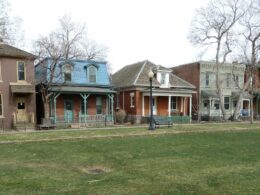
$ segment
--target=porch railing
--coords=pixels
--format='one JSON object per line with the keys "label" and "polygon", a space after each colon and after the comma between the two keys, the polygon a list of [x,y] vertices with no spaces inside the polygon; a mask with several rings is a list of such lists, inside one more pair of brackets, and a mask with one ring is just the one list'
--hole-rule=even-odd
{"label": "porch railing", "polygon": [[113,122],[113,118],[112,115],[105,115],[101,114],[95,115],[85,115],[79,114],[79,115],[75,117],[74,115],[73,117],[66,115],[68,116],[62,116],[50,117],[52,121],[53,124],[65,124],[78,123],[82,124],[86,123],[89,124],[102,123]]}

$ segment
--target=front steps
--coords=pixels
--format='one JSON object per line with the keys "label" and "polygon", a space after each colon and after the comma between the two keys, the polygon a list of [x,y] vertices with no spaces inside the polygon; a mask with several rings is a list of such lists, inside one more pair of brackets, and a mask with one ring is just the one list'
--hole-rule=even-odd
{"label": "front steps", "polygon": [[20,122],[13,125],[13,127],[14,129],[19,131],[20,130],[26,130],[24,131],[29,130],[35,130],[35,124],[34,123],[24,122]]}

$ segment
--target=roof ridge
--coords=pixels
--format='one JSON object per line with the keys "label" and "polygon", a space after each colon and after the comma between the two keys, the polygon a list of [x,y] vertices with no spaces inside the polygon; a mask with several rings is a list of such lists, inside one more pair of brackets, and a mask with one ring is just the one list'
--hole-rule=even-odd
{"label": "roof ridge", "polygon": [[142,67],[136,77],[133,83],[133,85],[135,85],[138,79],[144,68],[147,63],[148,60],[144,60],[146,61],[144,62]]}

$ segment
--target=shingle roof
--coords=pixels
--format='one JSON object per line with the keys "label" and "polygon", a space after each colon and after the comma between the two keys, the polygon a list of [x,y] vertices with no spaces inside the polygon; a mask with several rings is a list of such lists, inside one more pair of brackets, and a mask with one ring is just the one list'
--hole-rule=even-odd
{"label": "shingle roof", "polygon": [[[112,84],[117,88],[125,87],[142,86],[149,86],[149,80],[148,73],[151,69],[155,70],[171,72],[171,70],[160,65],[159,66],[147,60],[139,62],[138,62],[134,64],[126,66],[117,72],[112,76]],[[192,89],[196,87],[193,85],[171,73],[170,74],[170,85],[171,87],[180,88],[188,88]],[[153,86],[158,87],[160,86],[160,83],[155,79],[153,79]]]}
{"label": "shingle roof", "polygon": [[9,45],[5,43],[1,42],[0,43],[0,57],[10,57],[27,58],[33,58],[37,57],[32,54],[25,51]]}

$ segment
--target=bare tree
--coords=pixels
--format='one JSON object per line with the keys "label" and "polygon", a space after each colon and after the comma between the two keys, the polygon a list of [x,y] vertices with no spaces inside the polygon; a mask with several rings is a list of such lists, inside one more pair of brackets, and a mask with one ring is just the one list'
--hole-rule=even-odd
{"label": "bare tree", "polygon": [[253,115],[254,117],[253,108],[253,104],[254,92],[256,88],[259,88],[259,79],[256,73],[257,69],[257,62],[259,62],[260,58],[259,52],[260,50],[260,4],[259,0],[251,0],[250,5],[243,17],[240,20],[241,29],[242,33],[241,32],[242,38],[241,37],[242,47],[242,51],[243,59],[247,65],[247,81],[244,87],[245,88],[250,92],[250,122],[252,125],[253,121]]}
{"label": "bare tree", "polygon": [[[37,70],[41,70],[43,72],[47,72],[48,76],[48,80],[46,78],[40,78],[39,75],[36,82],[38,85],[44,107],[44,114],[45,118],[49,118],[49,105],[50,99],[53,94],[48,92],[53,85],[61,80],[61,72],[57,70],[60,60],[81,59],[83,58],[89,60],[105,60],[106,54],[106,50],[102,47],[95,44],[88,39],[86,35],[86,28],[84,24],[73,22],[70,16],[66,15],[59,20],[60,24],[58,28],[52,32],[47,36],[42,36],[34,42],[35,53],[38,57],[38,64],[36,69],[36,76],[37,74]],[[45,60],[46,58],[50,59],[51,64],[48,67]]]}
{"label": "bare tree", "polygon": [[228,55],[232,52],[232,48],[235,34],[234,28],[238,21],[244,14],[244,7],[242,0],[232,0],[228,1],[224,0],[210,0],[207,6],[197,10],[196,16],[193,20],[190,33],[189,38],[194,45],[202,46],[205,48],[214,48],[215,53],[216,71],[216,87],[217,91],[220,101],[220,106],[223,116],[224,120],[226,120],[226,112],[224,106],[224,100],[222,96],[221,82],[220,73],[220,69],[226,61]]}
{"label": "bare tree", "polygon": [[21,19],[18,17],[10,17],[9,12],[10,14],[10,6],[8,0],[0,0],[0,39],[12,45],[21,45],[23,37],[23,32],[21,29]]}

